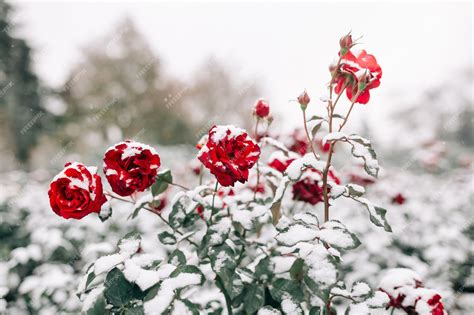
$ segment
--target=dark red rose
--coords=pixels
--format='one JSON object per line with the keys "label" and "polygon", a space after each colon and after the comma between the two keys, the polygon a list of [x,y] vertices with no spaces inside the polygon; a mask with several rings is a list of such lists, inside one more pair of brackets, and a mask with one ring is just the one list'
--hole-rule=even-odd
{"label": "dark red rose", "polygon": [[338,94],[343,93],[343,87],[347,84],[346,91],[347,98],[352,101],[353,96],[360,92],[355,102],[363,104],[367,104],[370,98],[370,90],[379,86],[382,75],[382,70],[374,56],[369,54],[364,50],[354,54],[353,52],[349,50],[342,57],[339,69],[335,69],[336,73],[334,84],[336,84],[334,91]]}
{"label": "dark red rose", "polygon": [[[292,189],[293,195],[293,200],[303,201],[313,205],[323,201],[322,174],[318,171],[314,169],[308,168],[304,172],[299,181],[294,184]],[[339,185],[341,180],[336,176],[331,169],[328,173],[328,181],[332,181]],[[330,193],[330,188],[328,188],[328,192]]]}
{"label": "dark red rose", "polygon": [[107,201],[104,195],[100,176],[98,175],[96,167],[87,167],[80,163],[66,163],[63,171],[56,175],[50,185],[48,193],[51,207],[56,214],[67,219],[71,218],[80,219],[89,214],[94,212],[99,213],[103,204]]}
{"label": "dark red rose", "polygon": [[104,172],[109,183],[114,192],[121,196],[128,196],[138,191],[143,191],[149,187],[154,183],[160,163],[160,158],[153,148],[144,144],[128,140],[117,144],[106,151],[104,158]]}
{"label": "dark red rose", "polygon": [[254,113],[260,118],[265,118],[269,115],[270,111],[270,109],[269,104],[262,99],[257,100],[257,101],[254,106]]}
{"label": "dark red rose", "polygon": [[213,126],[209,132],[209,137],[207,143],[203,146],[198,154],[198,158],[203,164],[216,178],[219,183],[223,186],[233,186],[235,182],[245,183],[248,179],[249,171],[257,161],[260,155],[260,149],[257,143],[248,136],[247,132],[239,128],[231,126]]}
{"label": "dark red rose", "polygon": [[308,143],[305,133],[302,129],[295,129],[291,136],[291,138],[288,142],[288,148],[292,151],[297,153],[303,156],[307,153],[307,149]]}
{"label": "dark red rose", "polygon": [[392,203],[395,204],[401,205],[405,203],[406,199],[401,193],[399,193],[392,198]]}

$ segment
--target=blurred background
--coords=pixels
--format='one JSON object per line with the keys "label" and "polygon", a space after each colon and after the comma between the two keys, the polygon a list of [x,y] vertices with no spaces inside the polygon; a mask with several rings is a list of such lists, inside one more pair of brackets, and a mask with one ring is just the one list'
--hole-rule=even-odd
{"label": "blurred background", "polygon": [[[111,230],[119,236],[123,229],[119,221],[106,226],[88,221],[73,226],[52,214],[47,203],[47,186],[51,177],[61,169],[65,162],[77,160],[89,165],[99,165],[106,148],[124,139],[133,139],[156,146],[165,164],[186,179],[190,170],[181,166],[193,156],[195,143],[214,124],[233,124],[246,128],[252,127],[252,108],[256,99],[262,97],[269,101],[274,119],[274,134],[291,134],[301,123],[300,107],[291,102],[305,87],[312,98],[310,111],[323,114],[329,65],[337,55],[339,38],[350,30],[368,52],[375,55],[383,70],[382,85],[372,92],[369,104],[358,107],[348,128],[372,140],[385,171],[382,179],[371,188],[373,196],[403,196],[403,202],[387,199],[381,201],[395,204],[392,221],[401,228],[384,241],[361,228],[360,232],[379,241],[379,246],[360,249],[372,255],[348,259],[354,266],[371,258],[381,270],[388,266],[408,266],[421,273],[447,296],[452,310],[461,314],[472,307],[474,284],[472,241],[474,237],[472,204],[473,198],[474,105],[473,100],[473,2],[372,3],[368,2],[329,3],[216,3],[88,2],[0,1],[0,237],[0,311],[13,310],[18,313],[74,313],[79,307],[73,292],[82,267],[97,255],[110,250]],[[364,274],[354,273],[354,279],[365,278]],[[58,293],[61,286],[71,291]],[[421,240],[415,245],[408,243],[414,239]],[[65,282],[50,281],[56,277]]]}

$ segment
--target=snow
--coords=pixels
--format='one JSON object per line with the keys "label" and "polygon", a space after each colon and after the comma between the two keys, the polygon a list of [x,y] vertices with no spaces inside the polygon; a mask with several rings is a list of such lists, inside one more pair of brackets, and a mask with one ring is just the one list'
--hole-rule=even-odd
{"label": "snow", "polygon": [[275,309],[266,308],[262,308],[258,311],[257,315],[280,315],[281,313],[281,312]]}
{"label": "snow", "polygon": [[145,314],[160,314],[164,312],[169,306],[173,300],[175,290],[183,288],[192,285],[198,285],[201,281],[201,275],[197,274],[187,273],[179,273],[176,277],[167,279],[163,281],[158,292],[155,297],[148,301],[144,303],[144,308]]}
{"label": "snow", "polygon": [[297,315],[302,314],[299,309],[298,306],[291,298],[287,297],[282,300],[281,305],[283,312],[288,315]]}
{"label": "snow", "polygon": [[214,266],[214,271],[217,273],[219,273],[224,265],[226,261],[232,261],[232,259],[230,256],[229,257],[225,251],[220,251],[216,258],[216,260]]}
{"label": "snow", "polygon": [[96,301],[99,296],[103,293],[104,289],[104,288],[102,285],[91,290],[86,297],[82,303],[83,303],[82,310],[82,312],[86,312],[91,308],[92,308]]}
{"label": "snow", "polygon": [[347,135],[345,133],[341,132],[331,132],[333,133],[329,133],[325,136],[324,136],[322,140],[322,144],[324,145],[328,142],[332,142],[338,140],[346,139],[347,137]]}
{"label": "snow", "polygon": [[276,238],[278,242],[283,244],[287,246],[292,246],[299,242],[309,241],[315,239],[318,235],[318,231],[312,228],[307,227],[301,224],[295,224],[289,226],[288,230],[285,231],[278,234]]}
{"label": "snow", "polygon": [[388,295],[386,293],[379,291],[375,291],[374,294],[374,296],[366,300],[366,302],[368,305],[368,306],[376,308],[385,306],[385,305],[389,303],[390,300]]}
{"label": "snow", "polygon": [[118,245],[120,254],[121,254],[126,257],[128,257],[132,255],[138,251],[140,246],[140,240],[138,239],[122,239]]}
{"label": "snow", "polygon": [[294,160],[288,167],[286,170],[286,173],[290,180],[297,181],[301,177],[302,171],[304,167],[311,167],[321,172],[325,169],[325,164],[321,161],[316,160],[312,153],[309,153],[299,159]]}
{"label": "snow", "polygon": [[354,284],[352,288],[352,292],[351,293],[353,297],[358,297],[366,295],[370,293],[371,291],[370,287],[365,283],[363,282],[359,282],[355,284]]}
{"label": "snow", "polygon": [[143,292],[165,278],[169,277],[170,273],[175,270],[175,266],[170,264],[166,264],[162,266],[157,270],[149,270],[141,268],[140,264],[137,264],[135,260],[130,259],[130,260],[125,261],[123,273],[127,280],[138,285]]}
{"label": "snow", "polygon": [[123,262],[124,260],[124,256],[120,254],[116,253],[118,254],[115,254],[99,257],[94,264],[94,272],[97,276],[98,275],[102,273],[107,272],[114,268],[117,265]]}
{"label": "snow", "polygon": [[231,227],[232,222],[231,221],[228,217],[224,217],[226,218],[223,218],[215,224],[211,226],[211,231],[215,232],[211,234],[210,244],[212,245],[216,245],[222,243],[224,240],[225,234],[226,236],[229,232]]}
{"label": "snow", "polygon": [[246,133],[246,131],[240,128],[236,127],[232,125],[218,125],[211,129],[212,132],[211,137],[212,141],[217,143],[227,137],[234,138]]}
{"label": "snow", "polygon": [[328,221],[323,224],[320,230],[315,231],[315,235],[321,240],[333,246],[340,248],[347,248],[353,246],[354,242],[350,234],[344,231],[347,231],[344,225],[335,221]]}
{"label": "snow", "polygon": [[193,313],[183,302],[179,300],[175,300],[173,304],[173,309],[171,313],[171,315],[193,315]]}

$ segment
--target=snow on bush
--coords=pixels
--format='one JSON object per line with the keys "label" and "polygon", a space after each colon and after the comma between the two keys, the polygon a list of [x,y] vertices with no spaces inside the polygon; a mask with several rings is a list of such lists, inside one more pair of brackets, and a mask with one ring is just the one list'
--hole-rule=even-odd
{"label": "snow on bush", "polygon": [[[8,258],[0,264],[0,307],[11,313],[38,312],[42,314],[83,311],[88,314],[338,314],[381,314],[394,311],[410,314],[446,314],[445,299],[453,306],[450,268],[466,262],[469,243],[462,227],[443,229],[448,221],[460,219],[463,214],[455,215],[449,210],[466,205],[443,201],[444,194],[434,195],[424,190],[408,190],[405,197],[393,187],[404,187],[409,177],[387,175],[373,188],[360,186],[371,181],[350,182],[354,174],[340,171],[333,161],[335,154],[349,153],[371,179],[382,173],[370,140],[342,131],[352,111],[369,102],[370,90],[379,87],[382,71],[374,56],[362,51],[355,54],[351,34],[341,38],[339,58],[330,68],[329,98],[322,104],[312,103],[306,91],[296,98],[302,111],[303,139],[299,136],[286,141],[260,135],[259,128],[267,135],[272,121],[269,103],[259,99],[254,107],[255,129],[252,133],[233,126],[214,126],[198,144],[197,158],[204,166],[192,169],[199,176],[197,185],[181,181],[168,170],[159,150],[136,142],[126,141],[111,147],[104,156],[104,175],[110,186],[103,188],[92,169],[78,163],[69,165],[50,185],[49,202],[55,213],[65,218],[80,219],[63,221],[53,219],[53,210],[46,214],[48,206],[43,188],[30,181],[23,187],[8,187],[2,194],[2,231],[5,241],[1,251]],[[315,106],[326,106],[327,115],[307,117],[307,111]],[[349,106],[346,112],[339,111],[343,93],[348,97]],[[393,202],[398,211],[388,211],[378,204]],[[445,206],[445,212],[437,214],[434,204]],[[473,196],[472,189],[463,191],[467,200]],[[439,287],[439,291],[431,290],[428,285]],[[452,183],[452,190],[460,183]]]}

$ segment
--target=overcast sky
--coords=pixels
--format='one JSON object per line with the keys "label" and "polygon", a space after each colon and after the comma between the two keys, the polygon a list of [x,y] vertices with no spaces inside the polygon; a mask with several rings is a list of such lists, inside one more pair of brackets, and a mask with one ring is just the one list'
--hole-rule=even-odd
{"label": "overcast sky", "polygon": [[[229,62],[237,76],[244,77],[256,76],[265,88],[263,96],[269,100],[275,112],[291,123],[300,119],[298,107],[287,102],[306,87],[315,100],[325,93],[325,84],[328,80],[328,65],[338,52],[338,38],[349,30],[356,36],[363,35],[363,48],[375,55],[383,69],[382,85],[373,94],[370,103],[355,114],[368,116],[372,125],[389,114],[401,99],[416,97],[420,90],[434,86],[461,70],[472,66],[473,10],[472,3],[384,3],[353,2],[349,3],[257,3],[234,2],[226,4],[206,3],[193,4],[179,3],[121,2],[22,2],[16,4],[15,22],[20,23],[20,34],[28,39],[35,49],[35,66],[40,77],[53,86],[63,83],[71,68],[81,57],[80,48],[104,34],[118,32],[117,23],[126,16],[130,17],[156,53],[163,57],[167,72],[186,78],[210,55]],[[312,106],[323,106],[319,101]]]}

